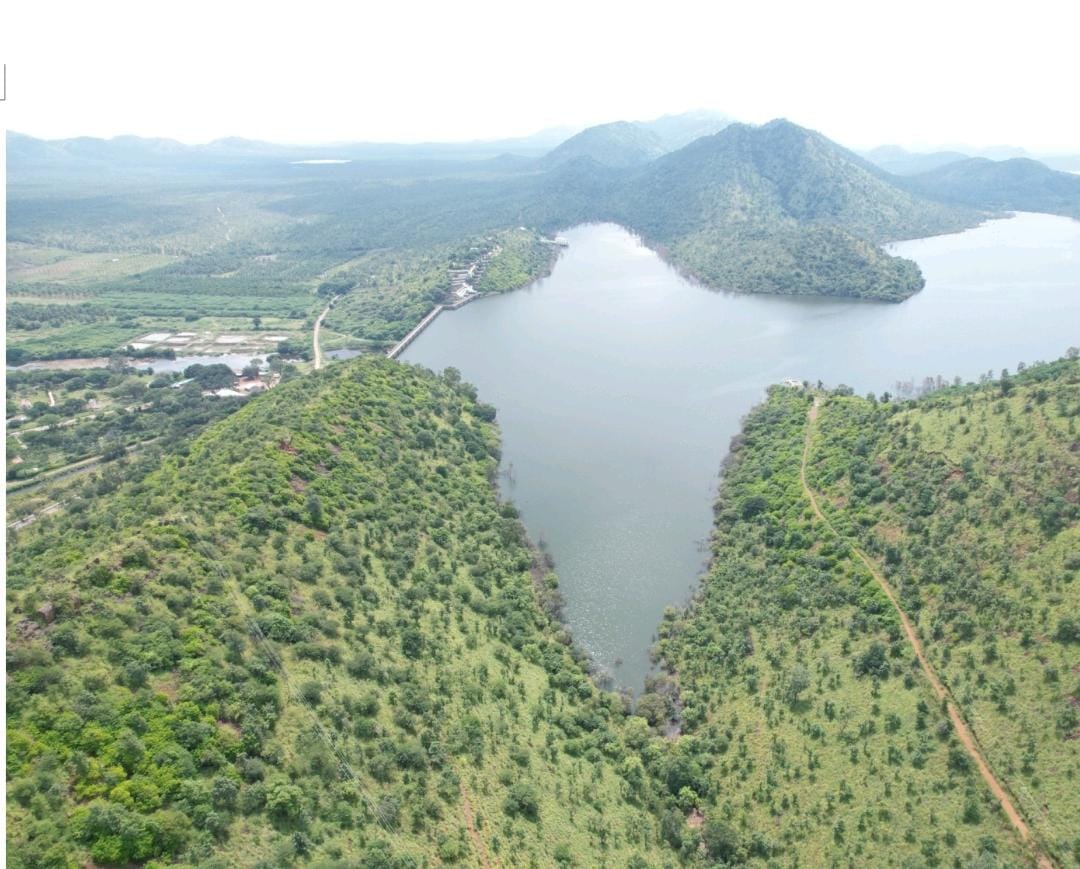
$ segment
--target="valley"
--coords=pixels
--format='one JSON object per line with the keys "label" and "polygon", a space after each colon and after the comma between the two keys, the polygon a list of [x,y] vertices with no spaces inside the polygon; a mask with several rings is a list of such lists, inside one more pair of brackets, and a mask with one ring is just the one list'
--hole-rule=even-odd
{"label": "valley", "polygon": [[594,126],[561,141],[503,153],[497,144],[311,148],[232,140],[197,147],[135,138],[46,141],[8,135],[8,844],[11,866],[433,866],[1080,866],[1078,716],[1080,469],[1077,456],[1080,193],[1066,174],[1029,161],[879,154],[913,170],[898,174],[783,118],[754,127],[713,112]]}

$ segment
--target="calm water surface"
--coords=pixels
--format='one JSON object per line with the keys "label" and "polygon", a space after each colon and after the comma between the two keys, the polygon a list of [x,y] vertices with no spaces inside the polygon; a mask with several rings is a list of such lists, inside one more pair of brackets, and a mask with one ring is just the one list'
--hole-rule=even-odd
{"label": "calm water surface", "polygon": [[566,616],[578,642],[623,685],[638,689],[649,668],[647,651],[664,607],[686,601],[704,565],[718,470],[744,414],[763,397],[767,385],[790,377],[853,386],[858,392],[895,390],[897,381],[921,381],[927,375],[974,379],[982,372],[1058,356],[1080,341],[1080,221],[1026,213],[958,234],[895,244],[890,250],[918,261],[928,282],[923,292],[900,304],[738,295],[707,290],[687,281],[621,228],[611,225],[580,226],[565,233],[570,243],[550,276],[524,289],[444,313],[402,356],[436,370],[455,365],[497,409],[503,438],[503,491],[516,502],[533,539],[542,539],[554,557],[567,604]]}

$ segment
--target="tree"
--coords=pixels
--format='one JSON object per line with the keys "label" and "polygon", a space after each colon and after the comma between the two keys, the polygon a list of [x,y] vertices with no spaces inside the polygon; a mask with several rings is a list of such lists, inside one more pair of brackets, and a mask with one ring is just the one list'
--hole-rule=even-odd
{"label": "tree", "polygon": [[1060,620],[1055,634],[1055,639],[1059,642],[1069,644],[1076,643],[1080,643],[1080,620],[1066,617]]}
{"label": "tree", "polygon": [[637,702],[635,714],[643,718],[654,726],[658,726],[667,720],[669,712],[669,701],[665,696],[650,692],[642,695]]}
{"label": "tree", "polygon": [[795,665],[787,674],[785,689],[785,696],[789,704],[793,706],[798,703],[800,695],[811,686],[811,677],[807,668],[800,663]]}
{"label": "tree", "polygon": [[217,363],[209,365],[195,364],[187,367],[184,372],[185,378],[196,380],[204,389],[218,389],[230,387],[233,383],[234,376],[232,370],[226,364]]}
{"label": "tree", "polygon": [[712,860],[722,862],[731,862],[736,858],[739,845],[738,835],[728,824],[718,818],[708,818],[705,822],[702,832],[702,841],[709,856]]}
{"label": "tree", "polygon": [[268,787],[266,798],[266,807],[270,814],[282,820],[297,820],[302,817],[304,810],[304,803],[303,792],[298,786],[279,780]]}
{"label": "tree", "polygon": [[539,799],[536,787],[526,782],[517,782],[510,787],[504,805],[504,810],[509,816],[514,817],[520,816],[530,820],[537,820],[539,816]]}
{"label": "tree", "polygon": [[856,673],[860,675],[868,675],[883,678],[888,675],[889,667],[886,657],[886,648],[881,642],[874,642],[857,660],[855,666]]}
{"label": "tree", "polygon": [[745,499],[742,503],[740,510],[741,515],[743,519],[750,519],[767,510],[769,505],[767,500],[762,496],[756,494]]}

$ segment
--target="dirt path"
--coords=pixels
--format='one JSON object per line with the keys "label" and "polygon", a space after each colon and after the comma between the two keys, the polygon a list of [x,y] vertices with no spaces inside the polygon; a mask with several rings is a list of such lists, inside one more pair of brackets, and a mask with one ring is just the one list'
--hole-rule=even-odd
{"label": "dirt path", "polygon": [[314,369],[319,370],[323,365],[322,353],[320,343],[320,333],[323,321],[331,309],[333,302],[331,302],[322,312],[317,319],[314,326],[313,335],[314,361]]}
{"label": "dirt path", "polygon": [[1010,822],[1022,839],[1032,847],[1038,866],[1050,869],[1055,865],[1031,837],[1030,829],[1016,808],[1009,794],[991,770],[972,732],[961,716],[958,708],[927,658],[921,641],[912,623],[901,605],[895,592],[871,559],[860,549],[840,534],[820,508],[818,501],[807,480],[807,467],[814,425],[818,417],[819,400],[816,396],[807,416],[807,425],[800,469],[800,479],[803,490],[810,503],[815,515],[837,537],[846,542],[857,557],[866,567],[896,610],[907,638],[914,651],[923,673],[931,685],[938,699],[944,701],[955,734],[977,767],[983,779],[1002,807]]}
{"label": "dirt path", "polygon": [[480,864],[486,869],[491,869],[492,864],[485,843],[476,828],[471,803],[464,782],[460,780],[459,784],[462,806],[468,834]]}

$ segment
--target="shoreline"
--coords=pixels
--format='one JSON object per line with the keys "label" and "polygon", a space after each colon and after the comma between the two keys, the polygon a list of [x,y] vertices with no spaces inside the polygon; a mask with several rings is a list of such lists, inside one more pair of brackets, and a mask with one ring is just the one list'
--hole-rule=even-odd
{"label": "shoreline", "polygon": [[385,356],[390,359],[396,359],[421,333],[445,310],[455,310],[479,298],[481,294],[476,294],[457,301],[453,303],[437,304],[399,341],[386,351]]}
{"label": "shoreline", "polygon": [[452,302],[437,304],[401,339],[385,352],[387,358],[396,359],[409,347],[444,310],[457,310],[479,299],[497,296],[526,288],[550,276],[561,254],[562,247],[555,247],[544,271],[534,275],[520,285],[493,292],[478,292]]}

